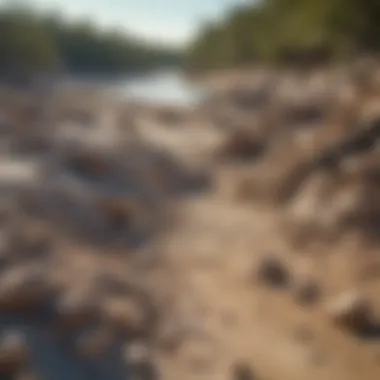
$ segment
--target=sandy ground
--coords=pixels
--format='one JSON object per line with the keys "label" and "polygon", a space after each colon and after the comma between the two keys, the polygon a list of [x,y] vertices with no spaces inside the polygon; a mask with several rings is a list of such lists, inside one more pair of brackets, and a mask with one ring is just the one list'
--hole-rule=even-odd
{"label": "sandy ground", "polygon": [[[164,379],[238,379],[233,374],[234,368],[243,362],[252,368],[253,378],[273,380],[318,379],[377,379],[380,373],[377,341],[356,338],[336,328],[323,311],[324,305],[332,297],[357,286],[355,280],[359,272],[354,244],[347,239],[334,253],[296,250],[278,227],[278,213],[259,205],[239,204],[220,183],[231,186],[239,180],[239,167],[234,170],[215,169],[215,188],[205,194],[175,205],[180,215],[180,223],[159,242],[172,267],[173,279],[179,283],[175,297],[180,316],[190,327],[191,333],[186,337],[176,352],[166,354],[158,350],[157,355]],[[297,304],[291,290],[274,291],[266,289],[255,281],[255,271],[262,256],[272,251],[280,256],[296,282],[315,278],[320,285],[323,293],[321,304],[314,307],[304,307]],[[143,124],[141,132],[146,139],[176,153],[184,160],[194,157],[208,165],[206,152],[212,152],[223,137],[215,130],[202,128],[174,129]]]}
{"label": "sandy ground", "polygon": [[[270,380],[380,379],[380,347],[377,333],[358,337],[334,324],[326,309],[328,302],[346,291],[358,290],[369,297],[377,316],[380,309],[378,302],[379,281],[362,280],[364,265],[369,263],[368,254],[379,252],[376,247],[364,254],[353,236],[349,236],[332,247],[320,246],[304,249],[294,247],[279,224],[281,210],[258,203],[243,202],[234,196],[234,190],[245,173],[250,172],[253,166],[236,164],[222,165],[215,160],[215,152],[225,137],[225,132],[211,124],[164,125],[143,115],[136,121],[133,137],[118,128],[113,112],[105,110],[96,124],[88,128],[76,122],[63,124],[55,130],[52,140],[56,147],[74,143],[110,152],[135,139],[150,147],[165,151],[179,167],[207,171],[213,179],[210,187],[190,196],[175,197],[165,205],[168,213],[174,215],[174,222],[143,249],[117,251],[84,243],[75,245],[72,240],[60,237],[60,249],[49,267],[50,276],[65,284],[65,288],[78,293],[90,289],[88,297],[97,299],[103,291],[97,276],[105,273],[118,280],[132,280],[150,289],[152,298],[167,299],[167,305],[161,311],[161,324],[156,338],[146,343],[153,352],[151,360],[159,374],[133,377],[120,358],[120,353],[129,338],[119,341],[100,359],[79,362],[66,345],[57,342],[46,328],[29,320],[13,321],[5,320],[5,325],[25,331],[29,346],[34,353],[32,364],[43,374],[42,379],[75,380],[164,379],[247,380],[251,379]],[[26,162],[3,155],[0,159],[0,185],[25,187],[38,183],[41,172],[46,165],[46,155]],[[272,289],[258,280],[257,272],[261,262],[269,254],[274,254],[291,277],[291,286]],[[306,281],[316,282],[321,298],[313,305],[298,304],[295,291]],[[90,201],[94,195],[90,185],[68,180],[64,173],[54,185],[58,188],[71,187],[72,194]],[[249,367],[250,375],[238,375],[238,367]],[[144,267],[144,253],[148,262],[154,257],[158,264]],[[89,234],[97,235],[97,224]],[[78,212],[79,224],[83,215]]]}

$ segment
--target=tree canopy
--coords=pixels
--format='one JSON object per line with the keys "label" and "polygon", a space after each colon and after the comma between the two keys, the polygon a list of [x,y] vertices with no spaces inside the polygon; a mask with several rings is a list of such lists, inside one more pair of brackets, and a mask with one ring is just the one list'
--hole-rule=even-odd
{"label": "tree canopy", "polygon": [[377,53],[380,48],[380,30],[377,25],[380,18],[380,0],[260,0],[250,4],[232,9],[224,20],[207,24],[202,28],[189,50],[188,57],[188,66],[195,69],[218,68],[249,64],[253,62],[310,62],[340,59],[346,59],[362,52],[373,52]]}
{"label": "tree canopy", "polygon": [[111,30],[105,31],[86,21],[70,22],[64,21],[60,16],[40,14],[25,7],[2,7],[0,11],[0,74],[33,72],[59,69],[67,72],[76,73],[113,74],[128,71],[144,70],[159,65],[178,62],[179,56],[177,52],[165,47],[155,47],[116,31]]}

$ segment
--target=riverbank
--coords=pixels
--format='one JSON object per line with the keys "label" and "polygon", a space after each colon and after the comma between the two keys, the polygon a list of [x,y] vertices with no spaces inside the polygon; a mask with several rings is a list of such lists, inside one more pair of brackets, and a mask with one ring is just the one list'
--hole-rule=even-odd
{"label": "riverbank", "polygon": [[0,318],[4,321],[0,349],[0,372],[19,379],[26,374],[49,379],[118,379],[135,377],[143,379],[316,379],[379,379],[377,328],[380,309],[377,292],[379,198],[378,194],[379,152],[380,85],[374,81],[376,66],[337,72],[329,70],[297,75],[297,71],[245,76],[244,81],[228,79],[230,88],[215,90],[213,96],[200,106],[188,109],[130,103],[92,92],[54,93],[42,114],[39,99],[9,91],[0,93],[0,164],[2,212],[1,235]]}

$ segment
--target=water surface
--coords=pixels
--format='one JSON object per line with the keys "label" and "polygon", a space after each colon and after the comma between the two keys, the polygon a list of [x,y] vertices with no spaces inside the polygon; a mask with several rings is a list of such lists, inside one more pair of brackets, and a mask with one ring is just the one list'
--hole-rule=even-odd
{"label": "water surface", "polygon": [[206,95],[205,90],[186,79],[186,76],[179,70],[172,69],[168,70],[162,70],[144,74],[140,76],[126,77],[114,83],[112,87],[123,97],[133,100],[156,104],[182,106],[196,106],[202,102]]}

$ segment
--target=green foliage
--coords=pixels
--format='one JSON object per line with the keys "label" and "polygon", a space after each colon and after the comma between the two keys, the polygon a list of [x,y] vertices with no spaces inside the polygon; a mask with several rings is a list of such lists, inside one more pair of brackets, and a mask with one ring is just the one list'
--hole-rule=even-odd
{"label": "green foliage", "polygon": [[58,52],[43,27],[33,15],[25,11],[17,10],[8,10],[0,14],[0,68],[7,71],[44,70],[48,69],[56,65],[58,60]]}
{"label": "green foliage", "polygon": [[229,14],[219,25],[210,24],[205,26],[201,31],[191,47],[188,56],[188,64],[190,68],[199,69],[239,66],[255,62],[312,62],[336,59],[347,59],[363,51],[377,53],[380,48],[380,30],[377,25],[380,18],[380,0],[263,0],[254,2],[250,5],[234,9]]}
{"label": "green foliage", "polygon": [[101,31],[90,23],[84,22],[69,23],[54,15],[42,15],[23,7],[14,7],[8,8],[2,7],[0,11],[0,75],[9,74],[29,74],[43,71],[61,69],[73,73],[100,74],[112,74],[135,70],[142,70],[168,63],[176,63],[179,59],[179,53],[164,48],[153,47],[114,31]]}

